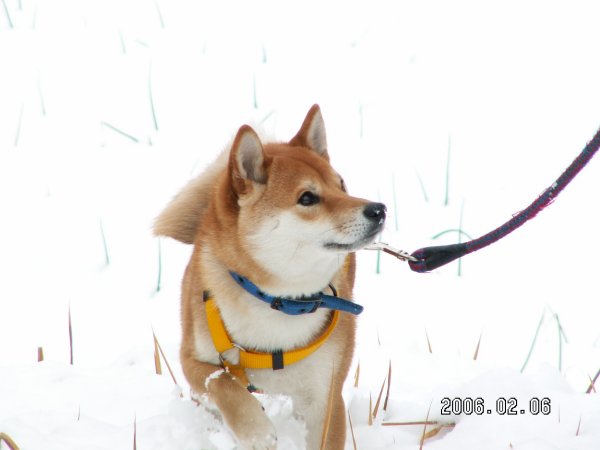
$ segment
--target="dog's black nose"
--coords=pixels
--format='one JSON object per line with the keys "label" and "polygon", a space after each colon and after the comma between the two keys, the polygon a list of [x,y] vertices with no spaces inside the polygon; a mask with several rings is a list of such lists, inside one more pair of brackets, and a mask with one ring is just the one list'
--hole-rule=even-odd
{"label": "dog's black nose", "polygon": [[369,203],[363,208],[363,213],[365,217],[372,221],[376,221],[381,222],[385,220],[386,216],[386,206],[382,203]]}

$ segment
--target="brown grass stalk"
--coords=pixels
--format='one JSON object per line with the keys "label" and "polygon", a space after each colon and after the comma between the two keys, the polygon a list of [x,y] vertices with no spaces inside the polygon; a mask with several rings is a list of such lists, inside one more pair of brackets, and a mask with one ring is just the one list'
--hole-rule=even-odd
{"label": "brown grass stalk", "polygon": [[138,417],[134,416],[133,433],[133,450],[137,450],[137,418]]}
{"label": "brown grass stalk", "polygon": [[581,429],[581,416],[580,416],[577,429],[576,432],[576,437],[578,437],[580,433]]}
{"label": "brown grass stalk", "polygon": [[558,412],[558,423],[561,423],[561,410],[559,405]]}
{"label": "brown grass stalk", "polygon": [[40,362],[44,361],[44,356],[43,347],[38,347],[37,352],[37,361]]}
{"label": "brown grass stalk", "polygon": [[4,442],[5,443],[6,443],[10,450],[20,450],[19,446],[18,446],[12,438],[6,434],[2,432],[0,432],[0,443]]}
{"label": "brown grass stalk", "polygon": [[425,331],[427,342],[429,353],[432,354],[432,348],[430,340],[426,328]]}
{"label": "brown grass stalk", "polygon": [[442,426],[438,426],[438,427],[432,429],[426,433],[424,435],[424,439],[426,440],[431,438],[435,436],[441,431],[443,427]]}
{"label": "brown grass stalk", "polygon": [[590,393],[592,392],[596,393],[597,392],[595,388],[595,382],[588,374],[588,376],[590,383],[590,384],[587,390],[586,389],[586,393]]}
{"label": "brown grass stalk", "polygon": [[348,416],[351,434],[352,439],[353,447],[354,450],[357,450],[357,448],[354,431],[353,429],[352,418],[351,420],[350,410],[348,410]]}
{"label": "brown grass stalk", "polygon": [[153,332],[154,346],[154,353],[155,373],[158,375],[162,375],[162,368],[161,364],[159,351],[158,347],[158,343],[156,337]]}
{"label": "brown grass stalk", "polygon": [[368,425],[371,426],[373,425],[372,404],[372,397],[370,392],[369,405],[369,410],[368,421]]}
{"label": "brown grass stalk", "polygon": [[430,425],[437,425],[440,423],[436,421],[410,421],[408,422],[384,422],[380,425],[385,426],[403,426]]}
{"label": "brown grass stalk", "polygon": [[386,382],[387,376],[386,376],[383,381],[379,394],[377,398],[373,412],[373,418],[374,420],[377,416],[383,392]]}
{"label": "brown grass stalk", "polygon": [[480,334],[478,342],[476,348],[473,358],[473,360],[477,360],[480,347],[481,340],[482,336],[482,334]]}
{"label": "brown grass stalk", "polygon": [[354,377],[354,387],[358,387],[359,380],[360,374],[360,360],[357,365],[357,366]]}
{"label": "brown grass stalk", "polygon": [[173,372],[167,359],[153,330],[153,334],[155,345],[158,349],[165,363],[173,381],[175,385],[180,386],[177,382]]}
{"label": "brown grass stalk", "polygon": [[332,366],[330,386],[329,392],[327,409],[325,421],[323,425],[322,438],[320,448],[320,450],[325,450],[327,443],[327,439],[333,412],[334,385],[334,371]]}
{"label": "brown grass stalk", "polygon": [[383,411],[387,411],[388,402],[390,394],[391,379],[392,373],[392,368],[391,361],[390,359],[389,364],[387,386],[386,396],[384,402]]}
{"label": "brown grass stalk", "polygon": [[428,409],[426,417],[424,423],[422,435],[421,437],[419,450],[423,449],[424,442],[427,437],[426,428],[427,428],[427,424],[429,420],[429,416],[433,400],[432,400]]}
{"label": "brown grass stalk", "polygon": [[600,377],[600,368],[594,377],[591,381],[590,385],[587,390],[586,393],[588,393],[588,394],[592,392],[592,389],[595,393],[595,384]]}

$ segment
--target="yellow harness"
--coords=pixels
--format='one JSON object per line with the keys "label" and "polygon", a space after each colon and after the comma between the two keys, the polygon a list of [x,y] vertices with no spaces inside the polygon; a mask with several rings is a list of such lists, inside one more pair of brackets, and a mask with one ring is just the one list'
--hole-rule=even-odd
{"label": "yellow harness", "polygon": [[[231,339],[226,329],[217,306],[212,295],[208,292],[204,293],[206,315],[209,329],[215,348],[219,354],[222,365],[230,371],[245,386],[251,390],[253,387],[246,376],[245,369],[269,369],[278,370],[302,360],[314,352],[325,343],[335,328],[339,320],[340,311],[334,310],[329,324],[322,334],[310,344],[304,347],[289,351],[263,352],[246,350],[235,344]],[[222,355],[227,351],[237,347],[239,351],[239,364],[235,365],[227,361]]]}

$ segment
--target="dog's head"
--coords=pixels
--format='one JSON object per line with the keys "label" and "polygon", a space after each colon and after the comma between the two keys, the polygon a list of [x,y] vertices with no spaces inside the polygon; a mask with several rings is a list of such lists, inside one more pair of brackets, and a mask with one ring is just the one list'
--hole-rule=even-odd
{"label": "dog's head", "polygon": [[[343,263],[346,255],[371,243],[384,226],[386,214],[385,205],[350,196],[341,177],[330,165],[324,124],[319,107],[315,104],[308,113],[299,131],[288,143],[263,145],[251,127],[243,125],[238,132],[231,148],[227,170],[228,177],[227,188],[237,216],[237,238],[242,247],[261,268],[270,273],[285,278],[288,286],[295,281],[305,287],[313,279],[317,284],[330,279]],[[314,290],[323,288],[321,283]]]}
{"label": "dog's head", "polygon": [[[223,154],[208,170],[192,181],[178,194],[158,217],[154,226],[154,234],[172,237],[184,243],[198,243],[203,247],[210,246],[215,257],[231,270],[243,273],[271,288],[270,293],[276,295],[311,293],[323,288],[345,261],[346,255],[371,243],[384,226],[386,210],[383,204],[350,196],[341,177],[330,165],[324,124],[319,107],[315,104],[308,113],[298,133],[288,143],[262,143],[252,128],[246,125],[240,128],[228,154]],[[285,290],[279,292],[277,285],[285,286]]]}

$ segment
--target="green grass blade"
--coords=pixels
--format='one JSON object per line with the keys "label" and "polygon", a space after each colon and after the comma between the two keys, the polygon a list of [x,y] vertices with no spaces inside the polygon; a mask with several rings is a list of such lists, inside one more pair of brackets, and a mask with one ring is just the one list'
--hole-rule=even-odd
{"label": "green grass blade", "polygon": [[22,123],[23,114],[24,110],[24,104],[21,104],[21,106],[18,119],[16,132],[15,133],[14,147],[18,147],[19,142],[20,138]]}
{"label": "green grass blade", "polygon": [[105,258],[105,264],[107,267],[110,263],[110,259],[107,241],[104,229],[102,218],[99,218],[99,223],[101,235],[103,246]]}
{"label": "green grass blade", "polygon": [[101,124],[102,125],[123,136],[127,138],[136,143],[139,143],[139,139],[123,131],[109,123],[102,121]]}
{"label": "green grass blade", "polygon": [[415,168],[415,173],[417,177],[425,202],[427,203],[430,201],[429,200],[424,183],[418,171]]}
{"label": "green grass blade", "polygon": [[523,373],[530,359],[534,349],[540,330],[545,317],[546,311],[546,309],[544,309],[543,313],[540,319],[537,327],[527,356],[520,370],[521,373]]}
{"label": "green grass blade", "polygon": [[152,117],[153,121],[154,128],[157,132],[159,130],[156,113],[153,97],[152,84],[152,63],[149,64],[148,75],[148,89],[149,99]]}
{"label": "green grass blade", "polygon": [[41,112],[43,116],[46,116],[46,109],[41,82],[41,78],[39,73],[38,72],[37,81],[37,85],[38,93],[40,101]]}
{"label": "green grass blade", "polygon": [[465,236],[470,240],[474,239],[467,233],[464,230],[455,228],[453,229],[448,229],[441,232],[433,236],[432,239],[434,240],[448,233],[454,232]]}
{"label": "green grass blade", "polygon": [[5,0],[2,0],[3,8],[4,9],[8,24],[10,29],[12,29],[14,28],[13,23],[11,18],[10,13],[6,4]]}
{"label": "green grass blade", "polygon": [[155,0],[154,0],[153,4],[154,3],[157,14],[161,28],[161,29],[165,29],[165,24],[163,16],[161,10],[157,1]]}
{"label": "green grass blade", "polygon": [[449,186],[450,166],[451,144],[451,136],[449,133],[448,137],[447,156],[446,172],[445,189],[445,197],[444,206],[448,206],[449,202]]}

